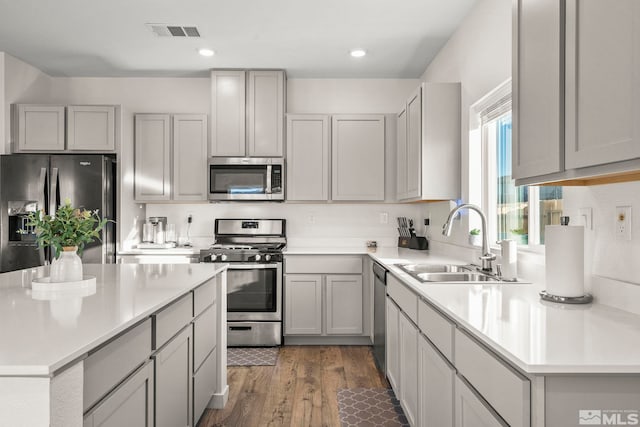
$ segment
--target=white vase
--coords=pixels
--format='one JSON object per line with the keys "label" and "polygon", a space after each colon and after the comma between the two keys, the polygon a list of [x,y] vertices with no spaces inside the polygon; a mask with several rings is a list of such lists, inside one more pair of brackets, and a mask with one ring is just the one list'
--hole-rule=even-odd
{"label": "white vase", "polygon": [[58,258],[53,261],[50,271],[50,282],[60,283],[61,282],[68,282],[83,281],[83,268],[81,259],[77,254],[77,247],[63,247],[63,250]]}
{"label": "white vase", "polygon": [[475,235],[469,234],[469,244],[475,246],[481,246],[482,244],[482,236],[480,235]]}

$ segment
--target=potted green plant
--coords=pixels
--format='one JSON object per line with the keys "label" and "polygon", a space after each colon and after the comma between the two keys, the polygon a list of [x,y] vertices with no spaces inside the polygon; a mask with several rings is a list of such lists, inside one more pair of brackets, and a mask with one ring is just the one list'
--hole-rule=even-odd
{"label": "potted green plant", "polygon": [[71,202],[68,198],[64,204],[60,206],[54,215],[45,214],[41,211],[36,211],[29,214],[26,226],[34,229],[36,236],[36,241],[39,247],[50,247],[54,251],[55,259],[51,267],[50,282],[70,282],[83,280],[82,262],[80,256],[86,244],[100,238],[100,232],[109,220],[100,217],[98,210],[92,211],[72,207]]}
{"label": "potted green plant", "polygon": [[481,230],[477,228],[473,228],[469,233],[469,244],[470,244],[474,246],[481,246],[482,242],[481,241]]}
{"label": "potted green plant", "polygon": [[526,245],[528,244],[528,232],[526,229],[520,228],[518,229],[514,229],[510,230],[514,240],[519,244]]}

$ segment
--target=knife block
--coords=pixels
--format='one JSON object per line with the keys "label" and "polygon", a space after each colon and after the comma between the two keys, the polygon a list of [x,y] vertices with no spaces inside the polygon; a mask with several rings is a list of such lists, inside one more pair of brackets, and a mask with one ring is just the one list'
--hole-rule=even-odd
{"label": "knife block", "polygon": [[398,237],[398,247],[419,250],[428,250],[428,242],[426,238],[418,236],[404,237],[400,236],[402,237]]}

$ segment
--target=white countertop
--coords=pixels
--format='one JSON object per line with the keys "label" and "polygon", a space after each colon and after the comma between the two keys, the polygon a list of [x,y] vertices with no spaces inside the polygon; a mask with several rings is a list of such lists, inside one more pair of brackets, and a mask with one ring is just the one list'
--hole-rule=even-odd
{"label": "white countertop", "polygon": [[[540,301],[539,292],[545,288],[540,284],[475,284],[453,283],[441,284],[421,283],[394,265],[414,262],[438,264],[467,264],[463,261],[426,252],[394,248],[378,248],[377,252],[369,254],[374,260],[384,265],[394,275],[497,353],[525,372],[535,374],[582,373],[640,373],[640,316],[597,303],[586,305],[564,305]],[[289,254],[326,254],[367,253],[365,248],[335,248],[336,252],[330,252],[331,248],[309,249],[287,249]]]}
{"label": "white countertop", "polygon": [[[94,264],[84,264],[84,274],[97,276],[96,292],[92,295],[41,300],[30,288],[29,270],[0,274],[0,376],[47,376],[161,308],[224,270],[227,264],[203,264],[165,265],[115,264],[100,265]],[[45,275],[46,267],[36,269],[41,276]]]}
{"label": "white countertop", "polygon": [[573,305],[549,303],[541,300],[538,293],[545,288],[540,284],[473,284],[455,283],[441,284],[421,283],[393,265],[418,261],[437,264],[449,263],[466,264],[456,260],[431,255],[420,257],[415,251],[399,249],[379,251],[370,255],[415,291],[503,357],[525,372],[534,374],[567,373],[640,373],[640,316],[597,303],[586,305]]}

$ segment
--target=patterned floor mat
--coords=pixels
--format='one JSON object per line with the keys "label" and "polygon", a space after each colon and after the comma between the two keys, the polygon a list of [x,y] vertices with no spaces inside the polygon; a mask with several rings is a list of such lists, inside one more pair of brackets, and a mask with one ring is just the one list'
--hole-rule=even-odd
{"label": "patterned floor mat", "polygon": [[391,427],[400,426],[404,427],[409,425],[399,402],[391,389],[373,388],[359,388],[357,389],[339,389],[337,395],[339,410],[339,414],[342,427],[351,427],[380,426]]}
{"label": "patterned floor mat", "polygon": [[227,366],[271,366],[276,365],[279,352],[279,347],[231,347],[227,349]]}

